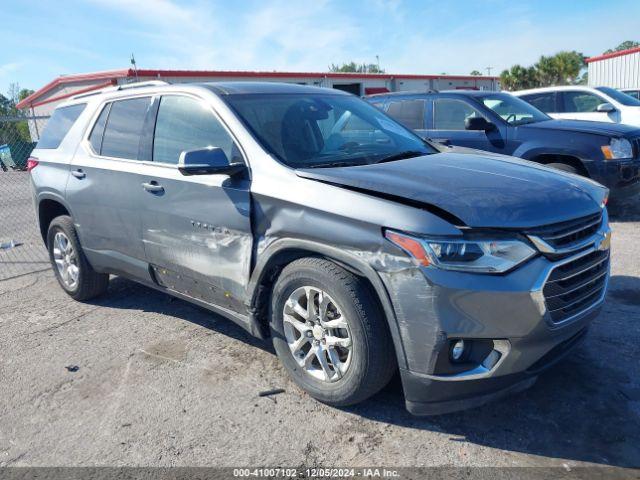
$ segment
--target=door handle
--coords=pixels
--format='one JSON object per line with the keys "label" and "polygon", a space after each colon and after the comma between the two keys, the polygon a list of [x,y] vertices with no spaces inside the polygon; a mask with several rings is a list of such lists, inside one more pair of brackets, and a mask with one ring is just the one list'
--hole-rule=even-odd
{"label": "door handle", "polygon": [[71,172],[71,174],[75,177],[79,179],[82,179],[86,177],[86,173],[83,172],[82,169],[78,169]]}
{"label": "door handle", "polygon": [[148,183],[142,183],[142,186],[146,191],[154,193],[159,193],[164,191],[164,188],[155,181],[152,181]]}
{"label": "door handle", "polygon": [[447,138],[431,138],[432,141],[446,145],[451,145],[451,140]]}

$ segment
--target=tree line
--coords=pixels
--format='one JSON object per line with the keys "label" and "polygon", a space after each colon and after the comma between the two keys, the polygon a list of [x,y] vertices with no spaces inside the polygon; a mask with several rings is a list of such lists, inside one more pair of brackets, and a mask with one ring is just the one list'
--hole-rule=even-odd
{"label": "tree line", "polygon": [[328,67],[330,72],[347,73],[363,73],[382,74],[386,71],[377,64],[369,63],[370,64],[364,63],[360,64],[352,61],[348,63],[344,63],[340,65],[336,64],[332,64]]}
{"label": "tree line", "polygon": [[22,100],[33,93],[33,90],[21,88],[17,83],[10,84],[7,96],[0,94],[0,145],[20,141],[31,142],[31,139],[28,125],[26,121],[2,121],[2,117],[13,117],[21,115],[21,112],[17,109],[16,105]]}
{"label": "tree line", "polygon": [[[586,57],[582,53],[575,51],[562,51],[550,56],[541,56],[537,63],[528,67],[516,64],[509,69],[503,71],[500,76],[501,89],[510,91],[540,87],[562,85],[586,84],[588,80],[588,72],[586,72]],[[640,46],[640,42],[632,41],[625,41],[616,47],[603,52],[607,54]]]}

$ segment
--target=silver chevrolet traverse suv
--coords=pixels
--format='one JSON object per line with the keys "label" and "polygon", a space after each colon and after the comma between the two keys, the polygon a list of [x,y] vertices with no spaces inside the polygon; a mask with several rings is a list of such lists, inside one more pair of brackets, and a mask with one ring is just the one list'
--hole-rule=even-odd
{"label": "silver chevrolet traverse suv", "polygon": [[232,320],[259,338],[271,338],[276,352],[294,382],[316,399],[338,407],[360,402],[379,391],[399,369],[408,410],[416,414],[436,414],[470,407],[530,386],[541,372],[579,344],[604,300],[608,280],[610,233],[606,208],[607,190],[595,182],[512,157],[454,151],[444,154],[377,109],[353,96],[334,90],[273,83],[166,84],[157,82],[120,86],[78,95],[56,109],[29,163],[40,229],[61,287],[79,302],[106,292],[110,275],[122,276],[202,306]]}

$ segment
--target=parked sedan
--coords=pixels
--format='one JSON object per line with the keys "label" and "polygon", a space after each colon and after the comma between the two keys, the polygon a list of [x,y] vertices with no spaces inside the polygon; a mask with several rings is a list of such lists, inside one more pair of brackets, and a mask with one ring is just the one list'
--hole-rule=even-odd
{"label": "parked sedan", "polygon": [[517,91],[512,93],[556,119],[571,119],[595,121],[627,124],[640,127],[640,100],[610,87],[560,86]]}
{"label": "parked sedan", "polygon": [[640,128],[608,123],[569,120],[555,120],[526,102],[507,93],[475,91],[451,91],[447,92],[398,93],[370,96],[368,100],[391,116],[423,137],[441,143],[515,156],[547,165],[557,169],[591,178],[609,187],[614,200],[635,195],[640,191]]}

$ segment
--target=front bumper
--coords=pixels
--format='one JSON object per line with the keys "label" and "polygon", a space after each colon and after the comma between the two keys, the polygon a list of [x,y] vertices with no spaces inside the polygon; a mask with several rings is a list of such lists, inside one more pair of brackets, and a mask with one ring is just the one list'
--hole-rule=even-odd
{"label": "front bumper", "polygon": [[592,179],[608,187],[610,191],[610,200],[613,202],[628,199],[640,194],[640,158],[636,159],[626,159],[601,161],[592,163],[589,173]]}
{"label": "front bumper", "polygon": [[[588,317],[578,324],[582,328],[576,332],[574,328],[566,331],[568,338],[561,340],[547,351],[533,364],[528,368],[522,371],[498,376],[490,376],[483,378],[454,381],[439,380],[432,376],[417,374],[404,369],[400,371],[405,395],[406,409],[414,415],[437,415],[466,409],[482,405],[505,396],[525,390],[534,384],[539,374],[570,354],[574,348],[581,344],[585,338],[588,330],[588,324],[599,312],[599,307],[590,312]],[[527,350],[533,350],[540,354],[546,349],[540,345],[531,344],[527,345],[523,342],[516,342],[512,351],[516,353]]]}
{"label": "front bumper", "polygon": [[[510,273],[503,275],[486,275],[439,270],[434,268],[419,268],[380,273],[388,289],[396,315],[405,356],[404,368],[400,369],[407,407],[410,412],[418,415],[439,414],[479,405],[509,393],[521,390],[533,384],[538,374],[569,353],[584,337],[590,323],[598,314],[604,300],[608,279],[608,254],[605,281],[601,294],[582,309],[561,320],[553,320],[545,299],[544,288],[551,272],[560,266],[599,251],[600,245],[595,245],[554,262],[543,256],[538,256]],[[492,342],[498,360],[455,371],[442,371],[442,356],[447,354],[451,339]]]}

